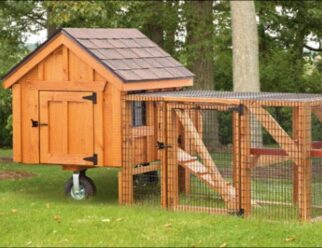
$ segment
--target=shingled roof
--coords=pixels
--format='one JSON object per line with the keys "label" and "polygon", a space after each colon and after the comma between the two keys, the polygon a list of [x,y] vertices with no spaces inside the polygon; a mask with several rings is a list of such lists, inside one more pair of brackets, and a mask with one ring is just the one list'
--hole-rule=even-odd
{"label": "shingled roof", "polygon": [[153,42],[137,29],[117,28],[110,29],[94,28],[65,28],[61,30],[75,40],[84,48],[92,54],[113,72],[125,82],[132,82],[152,80],[178,79],[183,78],[189,78],[193,77],[193,73],[192,73]]}

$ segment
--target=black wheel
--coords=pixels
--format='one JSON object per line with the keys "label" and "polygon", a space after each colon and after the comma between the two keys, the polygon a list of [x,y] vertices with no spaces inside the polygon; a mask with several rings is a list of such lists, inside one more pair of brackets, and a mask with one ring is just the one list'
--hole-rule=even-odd
{"label": "black wheel", "polygon": [[94,195],[96,195],[97,190],[96,186],[94,182],[90,177],[86,176],[86,170],[82,170],[81,172],[80,170],[80,177],[85,177],[86,179],[87,180],[91,183],[94,190]]}
{"label": "black wheel", "polygon": [[92,184],[94,195],[96,195],[97,189],[97,188],[93,180],[89,177],[85,175],[86,176],[82,176],[86,178],[87,181],[88,179],[88,182]]}
{"label": "black wheel", "polygon": [[65,188],[65,195],[72,198],[76,200],[82,200],[87,199],[94,195],[95,193],[95,189],[94,189],[92,180],[89,180],[89,178],[85,176],[80,176],[79,179],[79,192],[75,192],[74,188],[73,187],[73,180],[72,176],[66,183]]}

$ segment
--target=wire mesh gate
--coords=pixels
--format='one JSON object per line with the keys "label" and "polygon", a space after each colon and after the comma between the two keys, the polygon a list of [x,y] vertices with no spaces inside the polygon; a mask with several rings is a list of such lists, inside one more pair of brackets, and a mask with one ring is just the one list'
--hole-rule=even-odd
{"label": "wire mesh gate", "polygon": [[232,101],[218,100],[211,102],[195,101],[163,101],[156,97],[130,97],[124,102],[123,121],[123,169],[120,173],[120,203],[146,204],[166,207],[170,209],[216,213],[230,213],[257,216],[274,219],[283,219],[287,220],[297,218],[306,219],[322,216],[322,149],[322,142],[317,141],[312,142],[312,138],[322,140],[322,115],[321,102],[308,102],[301,99],[285,101],[266,99],[262,96],[255,100],[249,97]]}

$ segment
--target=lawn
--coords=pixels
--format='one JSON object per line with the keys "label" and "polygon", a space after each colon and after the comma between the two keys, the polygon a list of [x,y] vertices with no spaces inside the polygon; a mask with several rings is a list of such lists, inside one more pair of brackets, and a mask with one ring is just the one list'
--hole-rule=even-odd
{"label": "lawn", "polygon": [[89,171],[88,175],[95,181],[98,189],[97,196],[90,200],[78,202],[65,198],[63,191],[65,181],[70,177],[70,172],[62,171],[58,166],[23,166],[13,163],[0,163],[0,171],[16,170],[34,173],[35,177],[13,180],[0,180],[0,246],[228,246],[322,246],[322,223],[274,222],[261,219],[244,219],[239,217],[165,211],[157,207],[139,206],[133,207],[119,206],[117,202],[117,183],[116,176],[117,170],[107,169],[97,169]]}

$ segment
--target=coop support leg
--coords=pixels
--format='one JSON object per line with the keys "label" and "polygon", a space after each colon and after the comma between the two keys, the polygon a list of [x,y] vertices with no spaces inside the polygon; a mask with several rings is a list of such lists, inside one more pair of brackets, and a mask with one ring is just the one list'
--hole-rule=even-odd
{"label": "coop support leg", "polygon": [[310,156],[311,142],[311,110],[310,106],[304,105],[298,108],[298,119],[299,130],[298,134],[299,136],[298,143],[300,152],[299,153],[299,158],[300,162],[298,165],[298,191],[299,213],[299,218],[303,221],[309,221],[311,217],[311,191],[312,169],[311,160]]}
{"label": "coop support leg", "polygon": [[243,115],[240,116],[240,183],[241,181],[240,188],[240,199],[241,211],[247,218],[251,213],[251,169],[250,165],[251,157],[250,151],[251,145],[251,134],[250,117],[250,113],[247,107],[246,109],[245,107]]}
{"label": "coop support leg", "polygon": [[[300,130],[299,121],[299,111],[298,107],[293,107],[292,116],[292,132],[293,140],[298,140],[299,136],[299,128]],[[295,164],[293,161],[293,203],[298,203],[298,178],[299,180],[298,174],[299,167],[296,162]]]}
{"label": "coop support leg", "polygon": [[76,194],[79,193],[80,188],[79,185],[79,180],[80,172],[78,171],[76,172],[74,172],[73,175],[73,189]]}

